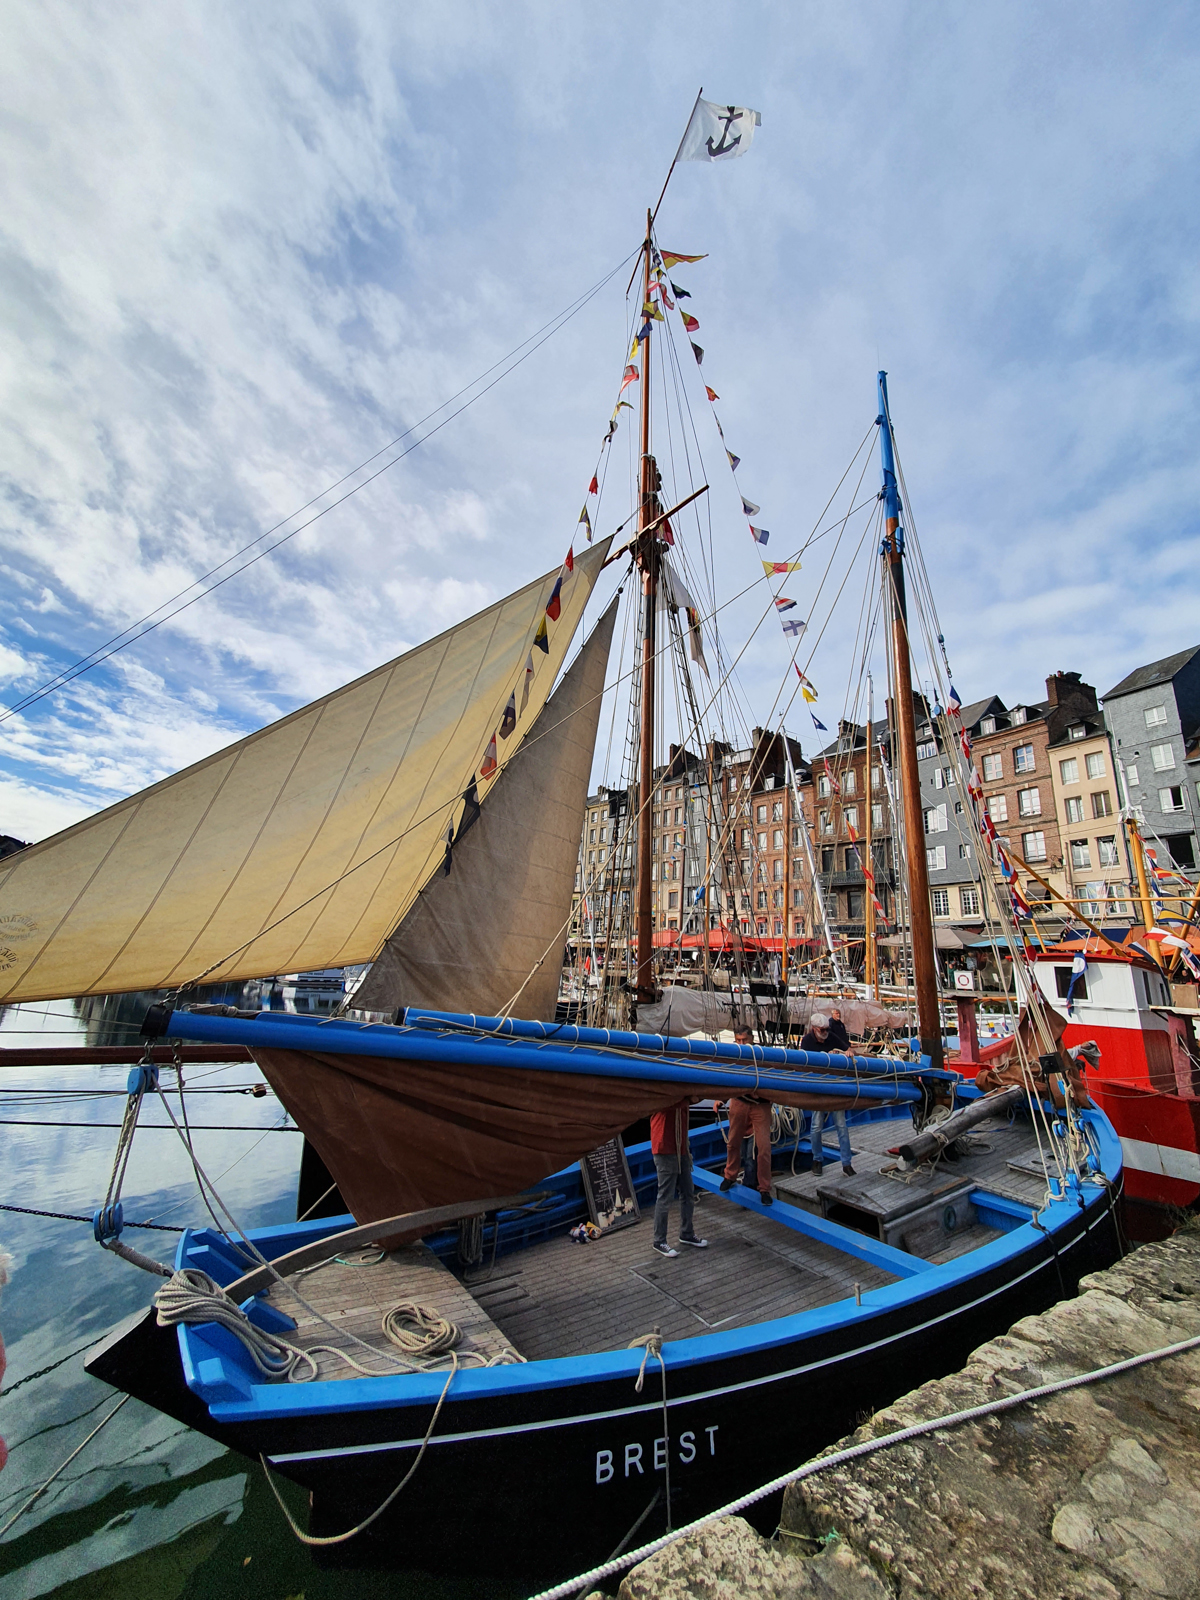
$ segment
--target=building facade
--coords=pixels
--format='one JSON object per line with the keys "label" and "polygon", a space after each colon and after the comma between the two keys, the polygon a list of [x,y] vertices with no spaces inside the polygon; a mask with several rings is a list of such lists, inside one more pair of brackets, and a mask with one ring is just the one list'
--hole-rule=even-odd
{"label": "building facade", "polygon": [[1132,808],[1139,819],[1147,843],[1169,853],[1169,862],[1194,877],[1200,864],[1196,817],[1200,806],[1200,766],[1194,749],[1200,728],[1200,649],[1199,645],[1136,669],[1103,696],[1104,713]]}
{"label": "building facade", "polygon": [[1056,815],[1062,837],[1066,892],[1094,922],[1116,917],[1128,919],[1131,913],[1130,878],[1126,843],[1120,817],[1120,796],[1108,730],[1098,710],[1070,723],[1047,748]]}

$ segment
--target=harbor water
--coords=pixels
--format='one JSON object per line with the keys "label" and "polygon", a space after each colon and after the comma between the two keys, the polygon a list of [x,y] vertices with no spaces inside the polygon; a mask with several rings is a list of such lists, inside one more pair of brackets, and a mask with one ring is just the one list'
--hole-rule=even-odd
{"label": "harbor water", "polygon": [[[384,1595],[405,1600],[515,1600],[539,1585],[443,1578],[415,1572],[338,1569],[318,1566],[289,1530],[258,1466],[131,1399],[0,1541],[0,1597],[9,1600],[55,1595],[63,1600],[205,1600],[244,1595],[259,1600],[363,1600]],[[0,1297],[0,1325],[9,1363],[0,1399],[0,1431],[11,1453],[0,1478],[0,1529],[121,1398],[83,1370],[84,1355],[115,1323],[148,1304],[158,1281],[97,1246],[90,1224],[4,1209],[0,1214],[0,1247],[13,1257],[10,1282]],[[0,1205],[89,1216],[104,1201],[126,1098],[127,1066],[56,1066],[0,1070]],[[197,1065],[184,1069],[196,1157],[241,1226],[262,1226],[294,1219],[301,1137],[273,1095],[257,1098],[248,1091],[262,1076],[251,1064]],[[124,1184],[125,1218],[183,1226],[206,1221],[191,1164],[160,1100],[147,1097]],[[135,1040],[141,1007],[110,1003],[89,1018],[68,1000],[0,1011],[0,1048],[125,1043]],[[127,1229],[126,1242],[164,1262],[171,1260],[178,1234]],[[304,1522],[303,1496],[283,1486],[294,1515]],[[162,1073],[163,1088],[174,1087],[174,1072]]]}

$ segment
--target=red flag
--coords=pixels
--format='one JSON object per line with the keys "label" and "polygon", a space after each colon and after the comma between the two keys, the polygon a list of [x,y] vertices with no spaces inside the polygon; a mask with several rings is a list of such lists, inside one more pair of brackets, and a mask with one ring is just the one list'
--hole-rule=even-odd
{"label": "red flag", "polygon": [[487,778],[497,771],[497,746],[495,734],[488,745],[482,765],[479,770],[480,778]]}
{"label": "red flag", "polygon": [[574,565],[573,552],[573,545],[568,551],[567,555],[564,562],[564,568],[565,572],[569,573],[573,572]]}
{"label": "red flag", "polygon": [[558,621],[561,611],[561,593],[562,577],[560,573],[545,609],[546,616],[551,620]]}
{"label": "red flag", "polygon": [[699,331],[700,324],[696,318],[685,311],[681,311],[682,318],[685,328],[690,334]]}
{"label": "red flag", "polygon": [[711,402],[715,402],[719,399],[719,395],[709,386],[706,385],[706,392],[707,396]]}
{"label": "red flag", "polygon": [[597,476],[593,476],[589,486],[588,493],[590,495],[594,495],[598,493],[599,488]]}

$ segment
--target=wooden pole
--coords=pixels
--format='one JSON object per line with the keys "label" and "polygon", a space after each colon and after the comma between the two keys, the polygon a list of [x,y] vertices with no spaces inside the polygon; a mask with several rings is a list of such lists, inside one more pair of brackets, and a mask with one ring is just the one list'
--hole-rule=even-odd
{"label": "wooden pole", "polygon": [[[783,807],[783,842],[785,850],[783,868],[783,906],[781,956],[781,983],[783,1003],[786,1007],[788,975],[788,937],[789,931],[791,878],[790,863],[790,786],[786,780],[785,772]],[[786,741],[787,735],[781,730],[780,738]]]}
{"label": "wooden pole", "polygon": [[[1143,845],[1137,823],[1132,816],[1127,816],[1125,824],[1138,884],[1138,890],[1143,916],[1143,925],[1148,930],[1155,925],[1150,896]],[[1154,940],[1150,942],[1155,945],[1153,953],[1159,965],[1162,966],[1161,955]]]}
{"label": "wooden pole", "polygon": [[[653,1001],[656,994],[654,967],[651,867],[651,822],[652,818],[658,557],[656,533],[646,532],[657,516],[656,471],[650,452],[650,319],[645,318],[641,379],[639,538],[637,556],[643,583],[643,616],[640,737],[637,900],[638,967],[636,989],[638,1000]],[[652,248],[652,216],[648,211],[643,266],[643,307],[650,303]]]}
{"label": "wooden pole", "polygon": [[940,1068],[944,1062],[933,926],[925,849],[925,838],[916,747],[915,716],[903,563],[903,542],[885,372],[879,372],[879,417],[886,524],[883,559],[886,563],[892,597],[893,670],[896,695],[896,729],[900,751],[900,777],[905,820],[910,919],[916,999],[922,1053],[930,1055],[933,1067]]}
{"label": "wooden pole", "polygon": [[865,840],[867,875],[864,880],[865,904],[865,950],[864,977],[870,998],[877,998],[877,985],[876,914],[875,910],[872,801],[873,797],[872,779],[873,763],[872,739],[873,705],[873,681],[868,673],[868,709],[865,770],[864,774]]}

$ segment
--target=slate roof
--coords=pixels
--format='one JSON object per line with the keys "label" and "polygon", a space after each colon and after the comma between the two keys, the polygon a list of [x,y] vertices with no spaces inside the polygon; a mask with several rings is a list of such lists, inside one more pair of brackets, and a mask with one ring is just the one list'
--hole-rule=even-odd
{"label": "slate roof", "polygon": [[1136,669],[1101,697],[1104,701],[1119,696],[1172,681],[1200,650],[1198,645]]}

